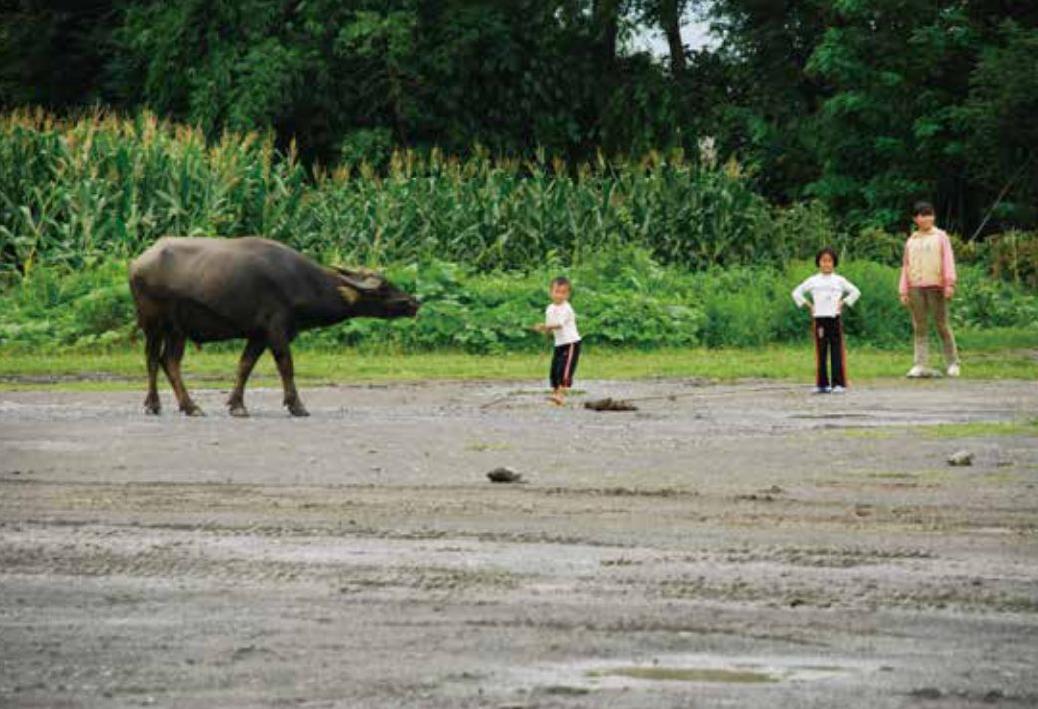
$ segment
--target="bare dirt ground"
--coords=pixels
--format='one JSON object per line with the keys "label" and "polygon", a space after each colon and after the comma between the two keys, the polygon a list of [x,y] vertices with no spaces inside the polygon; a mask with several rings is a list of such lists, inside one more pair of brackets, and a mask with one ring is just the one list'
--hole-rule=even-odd
{"label": "bare dirt ground", "polygon": [[[551,409],[531,382],[338,387],[303,391],[311,419],[289,419],[275,390],[250,391],[250,420],[227,417],[221,391],[195,392],[208,418],[144,417],[139,393],[0,392],[0,706],[296,706],[931,707],[1038,706],[1038,446],[1033,430],[930,426],[934,424],[1027,420],[1038,413],[1036,382],[896,382],[861,386],[844,396],[821,397],[773,384],[704,385],[693,381],[583,382],[589,396],[658,396],[630,413]],[[494,485],[483,476],[499,464],[522,471],[527,484]],[[972,467],[949,467],[947,455],[964,448],[976,454]]]}

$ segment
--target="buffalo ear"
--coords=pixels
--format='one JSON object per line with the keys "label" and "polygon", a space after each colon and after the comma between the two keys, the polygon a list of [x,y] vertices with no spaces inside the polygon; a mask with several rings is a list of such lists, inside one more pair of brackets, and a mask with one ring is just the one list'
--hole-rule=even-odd
{"label": "buffalo ear", "polygon": [[339,286],[337,289],[345,301],[352,305],[354,305],[360,298],[360,293],[354,288],[350,286]]}
{"label": "buffalo ear", "polygon": [[378,272],[365,267],[356,267],[348,268],[337,266],[331,267],[347,285],[359,291],[376,291],[383,285],[384,280]]}
{"label": "buffalo ear", "polygon": [[361,291],[374,291],[379,289],[382,284],[382,279],[376,275],[371,273],[351,274],[353,273],[342,273],[340,277],[351,287]]}

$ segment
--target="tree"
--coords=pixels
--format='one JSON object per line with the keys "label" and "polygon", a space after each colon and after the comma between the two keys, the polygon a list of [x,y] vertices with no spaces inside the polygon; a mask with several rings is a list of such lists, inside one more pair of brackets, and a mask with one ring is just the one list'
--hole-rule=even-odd
{"label": "tree", "polygon": [[990,193],[996,195],[990,208],[997,217],[990,225],[996,229],[1038,221],[1038,120],[1038,52],[1038,28],[1026,29],[1014,20],[1005,20],[998,30],[998,43],[983,48],[977,67],[970,77],[970,92],[967,101],[956,113],[964,135],[963,148],[970,175]]}
{"label": "tree", "polygon": [[39,105],[54,109],[62,109],[91,102],[102,97],[101,75],[116,3],[112,0],[16,0],[0,12],[0,107],[8,108],[20,105]]}

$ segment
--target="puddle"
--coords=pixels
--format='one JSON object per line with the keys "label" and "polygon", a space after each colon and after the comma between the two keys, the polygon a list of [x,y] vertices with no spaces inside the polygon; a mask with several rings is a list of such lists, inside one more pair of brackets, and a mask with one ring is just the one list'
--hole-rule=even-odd
{"label": "puddle", "polygon": [[855,676],[878,670],[880,663],[864,663],[856,659],[818,656],[747,656],[737,657],[708,654],[688,654],[686,655],[656,656],[648,660],[581,660],[569,663],[530,666],[513,670],[518,685],[543,691],[547,688],[565,687],[578,691],[614,690],[627,688],[675,685],[679,683],[697,683],[768,686],[783,683],[853,680]]}
{"label": "puddle", "polygon": [[770,683],[780,681],[773,675],[761,672],[720,669],[664,667],[657,666],[649,667],[635,666],[588,672],[588,676],[593,677],[611,676],[654,681],[714,682],[725,683]]}

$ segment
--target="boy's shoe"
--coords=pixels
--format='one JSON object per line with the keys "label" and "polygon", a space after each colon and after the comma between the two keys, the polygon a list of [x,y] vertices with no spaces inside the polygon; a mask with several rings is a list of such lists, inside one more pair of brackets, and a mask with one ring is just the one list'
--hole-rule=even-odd
{"label": "boy's shoe", "polygon": [[836,394],[842,394],[846,392],[846,388],[840,385],[832,386],[831,393]]}
{"label": "boy's shoe", "polygon": [[960,377],[960,366],[957,362],[952,364],[947,367],[947,377]]}
{"label": "boy's shoe", "polygon": [[927,376],[927,372],[926,368],[920,365],[914,365],[908,372],[906,375],[907,378],[922,378]]}
{"label": "boy's shoe", "polygon": [[833,390],[829,387],[815,387],[812,391],[813,394],[828,394]]}

